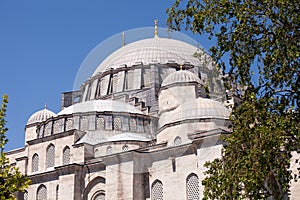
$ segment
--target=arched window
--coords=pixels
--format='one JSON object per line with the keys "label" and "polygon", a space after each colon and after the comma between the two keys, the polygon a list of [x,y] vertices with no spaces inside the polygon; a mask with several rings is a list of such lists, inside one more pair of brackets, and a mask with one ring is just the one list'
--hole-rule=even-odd
{"label": "arched window", "polygon": [[67,119],[66,124],[66,131],[73,129],[73,122],[72,118],[68,118],[70,119]]}
{"label": "arched window", "polygon": [[97,193],[93,198],[92,200],[105,200],[105,194],[103,193]]}
{"label": "arched window", "polygon": [[61,132],[61,127],[59,121],[56,121],[54,124],[54,133],[58,133]]}
{"label": "arched window", "polygon": [[40,185],[37,190],[37,194],[36,199],[39,200],[46,200],[47,198],[47,189],[45,185]]}
{"label": "arched window", "polygon": [[121,123],[121,119],[119,118],[114,118],[114,130],[121,130],[122,126]]}
{"label": "arched window", "polygon": [[155,180],[152,185],[151,190],[151,194],[152,198],[150,199],[155,200],[163,200],[163,185],[161,181],[157,180]]}
{"label": "arched window", "polygon": [[135,132],[137,129],[137,124],[135,119],[131,118],[130,121],[130,130]]}
{"label": "arched window", "polygon": [[186,186],[187,200],[199,200],[200,198],[199,183],[199,179],[197,175],[193,173],[189,175],[186,180]]}
{"label": "arched window", "polygon": [[67,145],[63,150],[63,165],[66,165],[70,163],[70,149]]}
{"label": "arched window", "polygon": [[89,123],[87,118],[81,118],[80,123],[80,129],[83,130],[88,130],[88,124],[89,126],[88,122]]}
{"label": "arched window", "polygon": [[46,154],[46,166],[47,168],[54,167],[55,165],[55,146],[52,144],[51,144],[47,147]]}
{"label": "arched window", "polygon": [[37,172],[39,169],[39,158],[38,154],[34,154],[32,158],[32,172]]}
{"label": "arched window", "polygon": [[178,136],[174,139],[174,146],[178,146],[181,145],[182,141],[182,138]]}
{"label": "arched window", "polygon": [[20,200],[28,200],[28,192],[25,190],[24,192],[20,193],[19,198],[16,199]]}
{"label": "arched window", "polygon": [[106,154],[109,155],[111,155],[113,152],[113,150],[111,146],[108,146],[106,150]]}
{"label": "arched window", "polygon": [[23,196],[23,200],[28,200],[28,193],[25,189]]}
{"label": "arched window", "polygon": [[122,145],[122,151],[124,152],[129,150],[129,149],[128,145],[124,145],[123,147]]}
{"label": "arched window", "polygon": [[96,123],[97,129],[100,130],[104,130],[105,128],[105,119],[102,117],[98,117]]}

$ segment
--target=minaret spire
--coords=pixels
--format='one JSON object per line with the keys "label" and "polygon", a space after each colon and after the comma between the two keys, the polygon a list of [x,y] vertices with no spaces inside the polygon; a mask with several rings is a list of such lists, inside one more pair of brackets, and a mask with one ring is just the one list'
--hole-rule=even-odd
{"label": "minaret spire", "polygon": [[158,38],[158,19],[155,19],[154,22],[155,27],[153,28],[155,28],[154,33],[154,38]]}
{"label": "minaret spire", "polygon": [[122,32],[122,47],[125,46],[125,32]]}

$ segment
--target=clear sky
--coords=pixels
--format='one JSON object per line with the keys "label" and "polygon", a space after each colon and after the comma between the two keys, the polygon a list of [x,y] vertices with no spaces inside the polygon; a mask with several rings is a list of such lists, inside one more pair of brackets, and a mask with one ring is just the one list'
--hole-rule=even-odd
{"label": "clear sky", "polygon": [[[46,103],[48,108],[56,113],[60,110],[61,93],[72,90],[76,74],[85,58],[94,47],[109,37],[122,31],[136,28],[153,26],[153,20],[158,18],[160,27],[166,27],[165,23],[167,16],[165,12],[166,8],[171,6],[174,0],[118,0],[96,0],[85,1],[73,0],[53,0],[49,1],[41,0],[28,0],[24,1],[6,0],[0,0],[0,94],[8,93],[9,101],[7,116],[8,136],[9,141],[6,147],[7,151],[24,146],[24,127],[29,117],[35,112],[43,108]],[[206,48],[208,47],[207,41],[191,34],[186,33]]]}

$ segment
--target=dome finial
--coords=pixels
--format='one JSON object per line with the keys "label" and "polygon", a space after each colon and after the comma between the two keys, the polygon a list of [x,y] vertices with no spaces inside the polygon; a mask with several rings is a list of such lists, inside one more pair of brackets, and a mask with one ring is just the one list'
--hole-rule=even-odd
{"label": "dome finial", "polygon": [[47,103],[45,103],[44,108],[45,109],[47,109]]}
{"label": "dome finial", "polygon": [[155,28],[154,33],[154,38],[158,38],[158,19],[155,19],[154,22],[155,27],[153,28]]}

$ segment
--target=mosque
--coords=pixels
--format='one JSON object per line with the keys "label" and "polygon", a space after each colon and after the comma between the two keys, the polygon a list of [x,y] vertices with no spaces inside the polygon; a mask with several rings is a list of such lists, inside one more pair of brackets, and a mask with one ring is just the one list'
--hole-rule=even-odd
{"label": "mosque", "polygon": [[25,128],[25,146],[7,153],[11,163],[20,168],[21,172],[28,175],[32,182],[28,189],[22,194],[18,194],[18,199],[43,200],[102,200],[106,199],[113,200],[181,200],[185,199],[190,200],[201,199],[204,187],[200,184],[204,177],[204,163],[220,156],[222,147],[221,135],[231,134],[228,128],[231,109],[238,101],[238,95],[233,92],[224,93],[221,87],[221,76],[212,76],[214,68],[213,62],[194,56],[197,51],[201,56],[206,53],[191,44],[179,40],[158,37],[157,21],[154,30],[154,37],[137,41],[124,45],[112,53],[99,65],[90,78],[83,83],[79,90],[62,93],[61,111],[57,114],[46,108],[35,113],[29,118]]}

